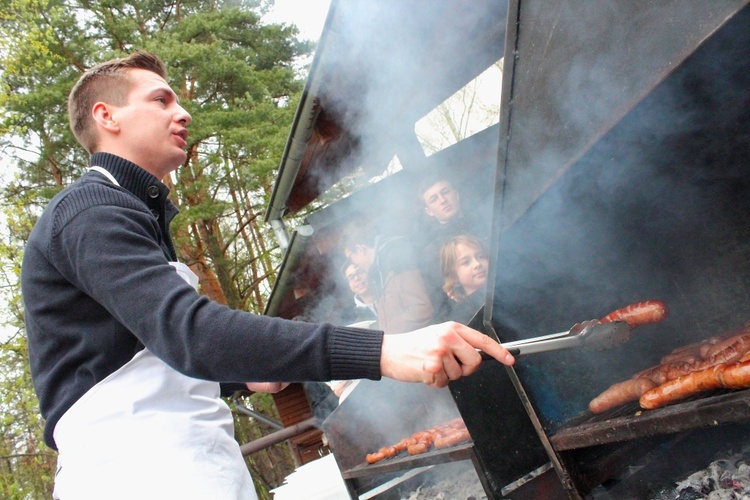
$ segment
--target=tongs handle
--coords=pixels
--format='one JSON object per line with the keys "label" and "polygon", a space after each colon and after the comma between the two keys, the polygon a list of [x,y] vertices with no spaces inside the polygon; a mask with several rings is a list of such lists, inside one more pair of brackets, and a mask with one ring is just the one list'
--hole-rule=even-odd
{"label": "tongs handle", "polygon": [[[607,349],[626,342],[630,336],[630,328],[626,322],[612,322],[603,324],[596,320],[589,320],[575,325],[567,332],[501,344],[514,356],[578,347],[584,347],[591,350],[600,350]],[[494,359],[480,350],[483,360]]]}
{"label": "tongs handle", "polygon": [[[503,345],[510,354],[517,356],[536,353],[570,348],[582,345],[582,339],[577,335],[565,337],[556,338],[534,342],[528,342],[511,346],[507,346]],[[494,359],[487,353],[480,351],[483,360],[487,360]]]}

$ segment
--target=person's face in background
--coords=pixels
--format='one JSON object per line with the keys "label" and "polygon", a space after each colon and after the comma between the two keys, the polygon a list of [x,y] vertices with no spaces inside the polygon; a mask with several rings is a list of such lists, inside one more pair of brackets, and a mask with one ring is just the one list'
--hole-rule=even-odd
{"label": "person's face in background", "polygon": [[460,206],[459,193],[446,181],[439,181],[424,192],[422,196],[425,206],[425,213],[429,216],[434,217],[439,223],[444,224],[448,222],[460,213],[461,209]]}
{"label": "person's face in background", "polygon": [[479,248],[459,242],[456,246],[456,256],[455,271],[458,281],[463,287],[467,296],[486,285],[488,277],[488,270],[489,264],[488,255]]}
{"label": "person's face in background", "polygon": [[345,276],[351,291],[360,296],[363,296],[367,294],[369,287],[369,283],[366,272],[353,263],[346,268]]}

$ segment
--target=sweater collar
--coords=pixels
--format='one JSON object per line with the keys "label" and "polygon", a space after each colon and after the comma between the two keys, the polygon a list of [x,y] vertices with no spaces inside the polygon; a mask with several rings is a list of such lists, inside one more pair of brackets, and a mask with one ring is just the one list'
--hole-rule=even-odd
{"label": "sweater collar", "polygon": [[147,202],[155,198],[149,193],[154,193],[154,186],[158,191],[158,199],[162,200],[166,200],[170,191],[164,183],[148,172],[134,163],[113,154],[101,152],[97,152],[92,155],[89,162],[92,166],[97,165],[109,171],[117,180],[120,186],[134,194],[140,199]]}

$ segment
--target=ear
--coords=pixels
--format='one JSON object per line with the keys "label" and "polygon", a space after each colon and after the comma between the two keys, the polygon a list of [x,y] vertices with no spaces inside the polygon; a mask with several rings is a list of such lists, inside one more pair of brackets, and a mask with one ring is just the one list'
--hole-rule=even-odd
{"label": "ear", "polygon": [[425,207],[424,210],[426,215],[430,217],[434,217],[434,215],[432,211],[427,207]]}
{"label": "ear", "polygon": [[119,132],[120,128],[113,115],[113,111],[109,105],[103,102],[96,102],[92,109],[92,117],[97,126],[102,128],[107,131],[114,133]]}

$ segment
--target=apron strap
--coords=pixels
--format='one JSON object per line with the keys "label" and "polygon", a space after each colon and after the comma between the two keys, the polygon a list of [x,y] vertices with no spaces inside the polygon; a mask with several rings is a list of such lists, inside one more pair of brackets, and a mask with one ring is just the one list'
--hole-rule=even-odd
{"label": "apron strap", "polygon": [[91,166],[89,169],[90,172],[92,170],[98,172],[106,177],[114,184],[118,186],[120,186],[120,185],[113,175],[108,171],[102,167],[98,166]]}

